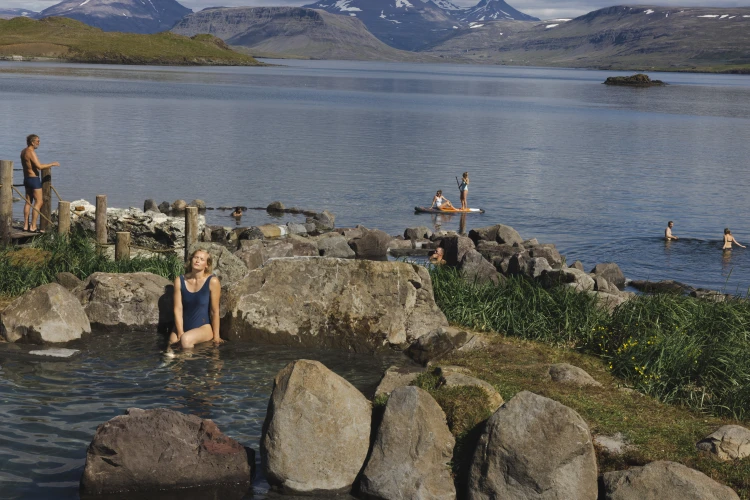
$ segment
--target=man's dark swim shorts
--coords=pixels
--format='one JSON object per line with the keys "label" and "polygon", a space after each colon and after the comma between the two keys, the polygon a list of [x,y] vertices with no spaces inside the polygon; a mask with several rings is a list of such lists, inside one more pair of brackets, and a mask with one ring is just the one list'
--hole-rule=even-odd
{"label": "man's dark swim shorts", "polygon": [[38,177],[24,177],[24,185],[27,190],[31,190],[42,189],[42,183],[41,178],[37,176]]}

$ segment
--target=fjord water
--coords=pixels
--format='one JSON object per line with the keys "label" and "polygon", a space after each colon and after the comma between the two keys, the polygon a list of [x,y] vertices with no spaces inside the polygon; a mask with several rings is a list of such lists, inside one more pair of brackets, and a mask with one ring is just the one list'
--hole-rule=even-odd
{"label": "fjord water", "polygon": [[[41,161],[59,160],[63,166],[54,171],[54,183],[64,198],[94,200],[95,194],[107,194],[110,206],[142,206],[143,200],[203,199],[211,206],[264,206],[274,200],[310,209],[328,209],[336,214],[338,227],[362,224],[398,234],[407,226],[424,225],[458,230],[461,218],[414,215],[413,206],[429,204],[436,189],[443,189],[450,200],[459,201],[454,177],[470,171],[469,205],[486,209],[486,215],[466,217],[466,229],[500,222],[517,228],[524,237],[555,243],[571,262],[579,258],[588,269],[598,262],[615,261],[631,279],[676,279],[693,285],[745,294],[750,283],[750,253],[740,249],[722,256],[719,242],[727,226],[741,243],[750,242],[750,212],[744,199],[750,185],[747,163],[750,152],[750,77],[742,75],[652,74],[672,85],[643,89],[602,86],[603,79],[617,72],[484,66],[304,61],[281,61],[285,66],[245,68],[182,68],[0,63],[0,156],[16,160],[28,132],[42,135]],[[674,220],[679,242],[665,244],[661,239],[667,220]],[[263,212],[248,212],[241,222],[246,225],[274,220]],[[235,224],[226,211],[207,212],[211,223]]]}
{"label": "fjord water", "polygon": [[[740,243],[750,243],[750,212],[745,201],[750,182],[746,166],[750,153],[750,78],[731,75],[652,74],[672,85],[645,89],[607,87],[601,84],[611,72],[553,69],[339,62],[284,61],[285,66],[253,68],[176,68],[0,63],[0,158],[16,160],[28,133],[41,135],[41,161],[61,161],[53,182],[64,199],[93,201],[96,194],[107,194],[110,206],[142,206],[143,200],[203,199],[211,206],[264,206],[274,200],[306,208],[332,210],[340,227],[362,224],[396,234],[413,225],[460,229],[461,217],[414,215],[413,206],[429,204],[437,188],[457,202],[454,176],[470,171],[469,205],[485,208],[487,214],[466,216],[465,229],[499,223],[512,225],[525,237],[555,243],[570,261],[581,259],[587,269],[599,262],[616,261],[631,279],[676,279],[693,285],[744,293],[750,285],[750,251],[740,249],[722,255],[720,241],[723,227],[730,227]],[[86,450],[97,425],[129,408],[165,406],[215,419],[222,429],[242,443],[256,448],[274,374],[288,361],[301,357],[318,359],[362,388],[376,381],[387,361],[378,358],[230,344],[172,360],[161,357],[162,340],[153,335],[95,336],[81,344],[82,357],[68,362],[29,362],[0,357],[0,490],[4,498],[75,498]],[[242,218],[243,225],[296,220],[251,210]],[[667,220],[674,220],[679,241],[667,244],[661,239]],[[209,223],[234,225],[227,211],[207,211]]]}

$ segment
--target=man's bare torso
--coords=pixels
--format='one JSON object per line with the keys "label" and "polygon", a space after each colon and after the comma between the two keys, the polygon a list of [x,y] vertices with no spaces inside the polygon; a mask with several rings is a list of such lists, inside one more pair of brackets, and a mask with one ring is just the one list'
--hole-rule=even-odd
{"label": "man's bare torso", "polygon": [[27,146],[21,153],[21,161],[23,169],[24,177],[39,177],[39,170],[34,166],[39,163],[33,146]]}

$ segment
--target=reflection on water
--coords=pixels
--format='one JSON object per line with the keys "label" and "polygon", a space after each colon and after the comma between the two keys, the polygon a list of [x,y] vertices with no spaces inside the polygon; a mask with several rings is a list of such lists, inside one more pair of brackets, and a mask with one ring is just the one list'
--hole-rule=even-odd
{"label": "reflection on water", "polygon": [[[372,392],[387,365],[407,362],[402,355],[376,356],[330,351],[255,346],[237,343],[200,346],[191,352],[175,351],[174,357],[164,355],[165,341],[158,335],[132,332],[127,334],[102,334],[78,343],[83,355],[73,361],[29,362],[0,357],[0,447],[0,487],[3,498],[23,499],[78,498],[78,484],[85,460],[86,449],[98,425],[124,412],[129,407],[148,408],[165,407],[215,420],[221,430],[244,445],[257,450],[274,375],[290,361],[301,358],[318,360],[366,393]],[[268,490],[261,471],[254,485],[255,498],[262,498]]]}

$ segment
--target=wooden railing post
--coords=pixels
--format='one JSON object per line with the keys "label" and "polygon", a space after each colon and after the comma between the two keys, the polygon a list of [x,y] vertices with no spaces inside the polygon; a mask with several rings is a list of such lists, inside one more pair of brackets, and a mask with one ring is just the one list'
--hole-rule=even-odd
{"label": "wooden railing post", "polygon": [[131,232],[117,232],[116,234],[115,257],[115,261],[128,260],[130,259],[130,250]]}
{"label": "wooden railing post", "polygon": [[71,221],[70,214],[70,202],[66,201],[58,201],[58,234],[63,235],[69,234]]}
{"label": "wooden railing post", "polygon": [[51,230],[50,224],[52,208],[51,207],[51,187],[52,183],[51,168],[41,169],[43,205],[40,212],[42,216],[40,222],[40,227],[42,231],[46,231]]}
{"label": "wooden railing post", "polygon": [[96,195],[96,210],[95,219],[96,243],[101,251],[102,247],[107,244],[107,195]]}
{"label": "wooden railing post", "polygon": [[12,218],[12,194],[13,172],[13,162],[8,160],[0,160],[0,242],[7,245],[11,242]]}
{"label": "wooden railing post", "polygon": [[197,242],[198,236],[198,207],[186,207],[185,218],[185,260],[189,259],[190,248]]}

